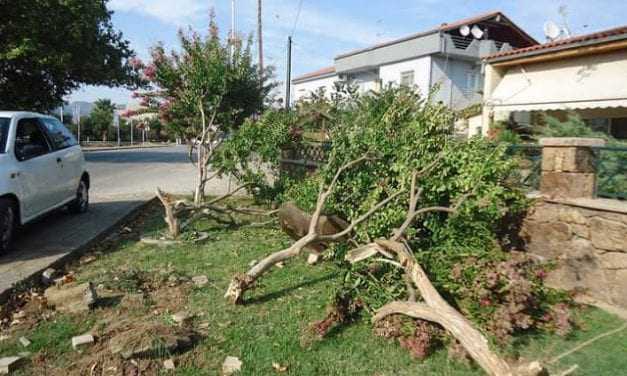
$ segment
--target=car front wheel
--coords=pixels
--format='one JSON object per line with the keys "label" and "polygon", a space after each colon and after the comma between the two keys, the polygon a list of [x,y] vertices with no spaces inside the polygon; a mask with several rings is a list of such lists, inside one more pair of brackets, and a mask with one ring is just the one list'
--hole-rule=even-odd
{"label": "car front wheel", "polygon": [[0,199],[0,254],[1,254],[9,250],[15,229],[17,220],[17,217],[15,207],[11,201],[4,199]]}
{"label": "car front wheel", "polygon": [[68,207],[70,212],[76,214],[84,213],[88,210],[89,204],[89,189],[85,180],[81,180],[78,187],[75,200],[70,203]]}

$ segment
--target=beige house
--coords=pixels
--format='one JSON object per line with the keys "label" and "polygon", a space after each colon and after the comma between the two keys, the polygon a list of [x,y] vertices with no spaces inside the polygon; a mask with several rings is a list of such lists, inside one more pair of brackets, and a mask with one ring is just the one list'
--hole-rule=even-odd
{"label": "beige house", "polygon": [[564,39],[530,47],[500,52],[484,58],[485,79],[484,84],[484,105],[481,124],[469,128],[469,135],[481,133],[487,135],[491,124],[496,121],[509,119],[520,124],[532,124],[536,121],[538,114],[545,113],[558,117],[566,117],[569,111],[576,112],[594,129],[606,132],[617,138],[627,139],[627,26],[595,33]]}

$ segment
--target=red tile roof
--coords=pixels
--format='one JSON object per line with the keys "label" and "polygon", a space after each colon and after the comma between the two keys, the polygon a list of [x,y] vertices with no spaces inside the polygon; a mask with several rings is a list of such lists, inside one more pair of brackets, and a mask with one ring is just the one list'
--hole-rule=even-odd
{"label": "red tile roof", "polygon": [[304,80],[321,76],[330,75],[335,73],[335,67],[333,66],[329,66],[331,67],[326,67],[315,71],[304,74],[293,79],[292,81],[297,81]]}
{"label": "red tile roof", "polygon": [[578,47],[581,43],[590,42],[604,43],[609,38],[617,36],[624,35],[627,37],[627,26],[623,26],[615,28],[593,33],[550,42],[543,44],[507,51],[500,52],[486,57],[484,58],[488,61],[498,59],[499,61],[512,59],[531,54],[540,54],[552,52],[556,49],[562,50],[563,49]]}
{"label": "red tile roof", "polygon": [[464,25],[473,24],[488,20],[495,17],[500,16],[508,21],[516,29],[520,32],[521,36],[526,39],[532,44],[539,44],[536,40],[516,25],[503,14],[499,11],[492,11],[471,17],[459,20],[452,23],[444,23],[430,30],[414,34],[401,38],[364,48],[351,51],[337,56],[336,59],[346,57],[360,53],[369,51],[420,37],[438,32],[450,31],[458,28]]}

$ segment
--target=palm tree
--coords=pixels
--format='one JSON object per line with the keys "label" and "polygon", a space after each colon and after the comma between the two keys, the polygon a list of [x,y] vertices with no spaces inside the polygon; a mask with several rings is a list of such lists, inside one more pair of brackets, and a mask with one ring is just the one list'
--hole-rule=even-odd
{"label": "palm tree", "polygon": [[110,99],[99,99],[95,102],[95,106],[89,117],[92,124],[94,128],[94,132],[101,134],[103,143],[107,141],[107,136],[109,128],[113,122],[115,106]]}

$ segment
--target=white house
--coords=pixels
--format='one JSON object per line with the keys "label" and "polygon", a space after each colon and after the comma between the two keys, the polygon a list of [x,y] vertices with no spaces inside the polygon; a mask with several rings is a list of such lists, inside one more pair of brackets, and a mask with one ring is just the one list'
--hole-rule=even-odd
{"label": "white house", "polygon": [[415,86],[425,94],[435,85],[439,85],[439,90],[434,99],[445,103],[454,109],[461,109],[481,101],[483,85],[480,57],[498,52],[537,45],[537,42],[500,12],[492,12],[447,24],[443,24],[431,30],[337,56],[333,66],[303,75],[292,80],[294,100],[297,101],[305,98],[318,89],[324,88],[328,95],[332,92],[336,81],[346,81],[357,85],[361,93],[376,91],[389,84]]}
{"label": "white house", "polygon": [[[555,41],[531,47],[494,54],[485,58],[485,77],[483,123],[480,128],[485,136],[488,132],[488,127],[495,122],[503,120],[521,125],[534,125],[540,122],[539,116],[546,114],[565,119],[569,113],[576,113],[595,130],[606,132],[616,138],[627,139],[627,25],[607,30]],[[471,129],[471,134],[479,132]]]}

